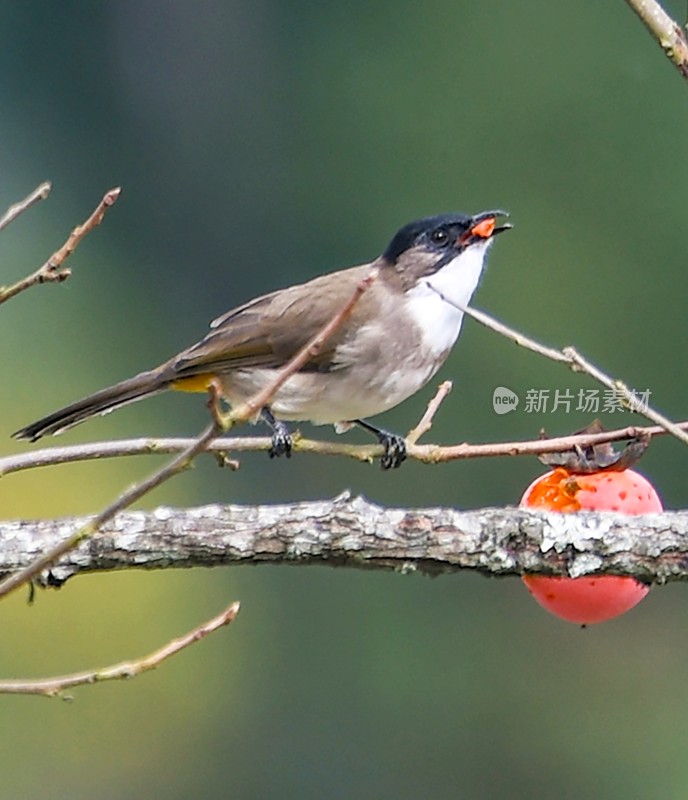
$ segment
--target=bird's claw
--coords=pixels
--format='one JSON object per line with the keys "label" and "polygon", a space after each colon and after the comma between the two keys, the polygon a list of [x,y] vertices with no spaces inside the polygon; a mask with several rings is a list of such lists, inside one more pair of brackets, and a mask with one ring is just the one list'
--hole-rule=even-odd
{"label": "bird's claw", "polygon": [[287,427],[283,424],[278,422],[273,431],[271,438],[271,446],[269,452],[270,458],[274,458],[284,456],[291,458],[293,441]]}
{"label": "bird's claw", "polygon": [[262,419],[267,423],[271,430],[271,446],[269,450],[270,459],[283,456],[290,458],[292,452],[293,440],[286,425],[283,421],[276,419],[268,406],[264,406],[261,412]]}
{"label": "bird's claw", "polygon": [[407,458],[407,450],[405,440],[400,436],[384,431],[380,431],[378,437],[380,444],[384,447],[385,452],[381,459],[381,468],[385,470],[398,468]]}

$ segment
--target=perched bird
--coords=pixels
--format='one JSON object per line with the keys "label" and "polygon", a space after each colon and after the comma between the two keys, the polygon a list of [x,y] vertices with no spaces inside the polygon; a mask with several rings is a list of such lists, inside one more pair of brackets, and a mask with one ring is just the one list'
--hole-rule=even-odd
{"label": "perched bird", "polygon": [[334,424],[342,431],[356,423],[375,435],[384,447],[383,468],[397,467],[407,455],[403,438],[368,423],[364,418],[389,410],[422,388],[443,364],[460,333],[463,314],[454,304],[468,305],[479,281],[486,255],[494,236],[512,227],[508,224],[497,225],[497,218],[507,216],[503,211],[488,211],[471,216],[459,213],[428,217],[408,224],[397,232],[381,256],[370,263],[326,274],[306,282],[263,295],[231,310],[213,321],[207,336],[159,366],[90,395],[16,431],[14,437],[34,441],[47,434],[56,434],[92,417],[169,389],[206,392],[212,379],[217,379],[224,399],[232,406],[243,402],[268,385],[302,346],[342,308],[362,279],[374,268],[378,276],[354,307],[351,314],[315,357],[285,382],[259,416],[272,428],[271,456],[290,455],[291,441],[285,421],[310,421],[315,424]]}

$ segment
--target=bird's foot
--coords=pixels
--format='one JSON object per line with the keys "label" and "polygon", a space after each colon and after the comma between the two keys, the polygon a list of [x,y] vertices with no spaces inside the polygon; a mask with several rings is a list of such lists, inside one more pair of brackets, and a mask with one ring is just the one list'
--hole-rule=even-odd
{"label": "bird's foot", "polygon": [[282,456],[291,457],[293,440],[286,426],[280,422],[273,431],[271,438],[271,446],[269,452],[270,459]]}
{"label": "bird's foot", "polygon": [[293,442],[292,437],[285,423],[276,419],[272,414],[269,408],[265,407],[262,411],[262,417],[272,430],[271,441],[271,446],[269,452],[270,459],[283,456],[291,457]]}
{"label": "bird's foot", "polygon": [[407,457],[407,450],[404,438],[398,435],[372,425],[364,420],[356,419],[355,423],[366,430],[375,435],[379,442],[384,448],[385,452],[381,459],[381,469],[386,470],[399,467]]}
{"label": "bird's foot", "polygon": [[407,453],[406,444],[404,438],[396,434],[390,433],[386,431],[380,431],[378,435],[378,440],[385,450],[380,463],[383,470],[399,467],[407,457]]}

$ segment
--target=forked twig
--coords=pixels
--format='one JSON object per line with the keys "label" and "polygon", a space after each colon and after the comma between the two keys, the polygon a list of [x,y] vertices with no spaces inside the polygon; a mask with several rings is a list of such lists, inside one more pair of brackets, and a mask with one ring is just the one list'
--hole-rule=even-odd
{"label": "forked twig", "polygon": [[0,305],[24,291],[37,284],[49,282],[61,282],[65,280],[71,275],[71,270],[63,264],[77,247],[83,238],[101,222],[108,208],[114,204],[122,190],[118,187],[107,191],[96,208],[86,221],[74,228],[65,242],[39,269],[16,283],[8,287],[0,287]]}

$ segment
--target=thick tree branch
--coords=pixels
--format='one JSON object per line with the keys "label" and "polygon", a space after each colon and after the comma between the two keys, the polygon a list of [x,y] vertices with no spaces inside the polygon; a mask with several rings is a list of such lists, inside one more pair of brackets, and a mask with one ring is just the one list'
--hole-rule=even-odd
{"label": "thick tree branch", "polygon": [[[260,506],[214,505],[189,509],[161,508],[148,512],[125,512],[108,522],[97,537],[88,540],[60,558],[42,578],[46,584],[60,584],[77,573],[130,568],[144,569],[249,564],[314,564],[420,572],[432,574],[468,569],[495,576],[534,573],[578,575],[595,572],[633,575],[649,583],[688,579],[688,511],[633,517],[610,513],[545,514],[516,508],[465,511],[443,508],[384,508],[346,494],[332,500]],[[0,574],[17,571],[65,538],[65,532],[89,523],[87,519],[0,522]]]}

